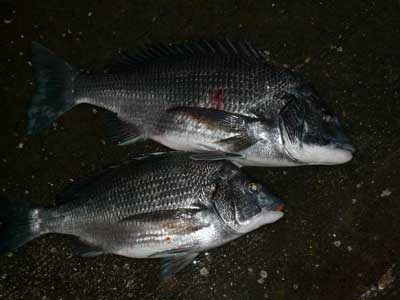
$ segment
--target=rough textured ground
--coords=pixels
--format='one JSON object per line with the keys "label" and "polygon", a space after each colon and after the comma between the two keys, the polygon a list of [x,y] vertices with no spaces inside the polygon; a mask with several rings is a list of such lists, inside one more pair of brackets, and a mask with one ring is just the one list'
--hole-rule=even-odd
{"label": "rough textured ground", "polygon": [[302,299],[328,299],[332,300],[361,299],[400,299],[400,173],[400,104],[399,97],[400,49],[400,1],[315,1],[306,5],[301,1],[130,1],[126,0],[100,1],[17,1],[0,0],[0,134],[0,197],[14,199],[28,199],[34,203],[46,205],[53,204],[56,193],[60,191],[73,179],[90,174],[124,158],[130,153],[160,149],[155,143],[143,143],[134,147],[120,148],[104,143],[104,115],[88,106],[81,106],[66,114],[51,128],[34,137],[25,136],[26,117],[25,108],[33,92],[31,71],[29,61],[30,41],[37,40],[80,67],[99,72],[116,57],[120,49],[127,50],[149,42],[167,42],[205,38],[247,39],[268,50],[272,61],[295,68],[314,84],[342,119],[358,150],[353,161],[343,166],[278,169],[249,169],[287,202],[287,211],[284,219],[199,258],[199,262],[177,276],[175,281],[161,282],[159,278],[159,262],[129,259],[110,255],[88,260],[72,256],[72,246],[68,238],[54,235],[41,237],[15,252],[0,256],[0,299]]}

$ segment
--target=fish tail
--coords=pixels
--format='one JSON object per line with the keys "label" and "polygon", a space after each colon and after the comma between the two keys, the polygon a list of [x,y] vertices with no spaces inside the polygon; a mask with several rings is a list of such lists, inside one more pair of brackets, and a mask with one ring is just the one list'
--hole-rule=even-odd
{"label": "fish tail", "polygon": [[40,220],[39,216],[42,209],[33,207],[28,202],[20,201],[12,201],[0,199],[0,253],[8,252],[20,247],[31,240],[41,235],[40,226]]}
{"label": "fish tail", "polygon": [[28,110],[28,121],[27,132],[32,135],[36,134],[42,129],[48,126],[60,116],[72,108],[76,103],[73,94],[73,83],[79,72],[66,62],[59,58],[52,52],[37,42],[32,42],[32,58],[33,74],[36,87],[36,91],[33,97]]}

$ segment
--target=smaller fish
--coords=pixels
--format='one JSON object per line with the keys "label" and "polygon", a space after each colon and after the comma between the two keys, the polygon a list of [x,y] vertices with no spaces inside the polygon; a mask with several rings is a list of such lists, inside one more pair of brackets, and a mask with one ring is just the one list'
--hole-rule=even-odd
{"label": "smaller fish", "polygon": [[188,154],[176,152],[143,156],[107,170],[97,175],[75,183],[59,197],[64,201],[59,206],[46,208],[31,206],[28,202],[0,200],[0,253],[14,250],[35,238],[48,233],[54,233],[71,235],[79,238],[79,248],[76,252],[85,257],[92,257],[102,254],[115,254],[135,258],[164,258],[162,274],[166,276],[172,276],[189,264],[199,253],[225,244],[265,225],[279,220],[283,215],[283,203],[267,190],[265,186],[248,176],[232,163],[224,160],[216,161],[199,161],[190,159]]}

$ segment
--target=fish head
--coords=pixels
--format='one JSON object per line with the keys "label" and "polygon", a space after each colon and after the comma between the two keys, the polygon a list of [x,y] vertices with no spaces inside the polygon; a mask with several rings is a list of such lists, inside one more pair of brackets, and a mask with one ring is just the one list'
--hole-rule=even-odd
{"label": "fish head", "polygon": [[239,233],[246,233],[256,229],[263,225],[275,222],[284,216],[283,211],[284,206],[283,202],[273,194],[261,183],[247,175],[241,170],[233,166],[229,168],[230,174],[217,186],[215,196],[215,206],[219,215],[230,228]]}
{"label": "fish head", "polygon": [[304,85],[293,93],[286,95],[286,105],[280,110],[279,117],[279,126],[281,133],[282,141],[287,155],[298,164],[319,164],[330,165],[346,163],[352,159],[354,148],[350,139],[345,133],[337,116],[331,112],[327,106],[311,87]]}

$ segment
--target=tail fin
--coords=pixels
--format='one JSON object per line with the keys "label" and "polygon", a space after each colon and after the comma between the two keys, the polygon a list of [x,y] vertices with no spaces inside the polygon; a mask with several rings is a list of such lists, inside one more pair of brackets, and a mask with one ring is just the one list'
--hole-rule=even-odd
{"label": "tail fin", "polygon": [[21,246],[40,235],[38,219],[38,213],[39,209],[32,208],[29,203],[18,201],[11,202],[11,201],[0,199],[0,253],[11,251]]}
{"label": "tail fin", "polygon": [[66,62],[59,58],[52,52],[37,42],[32,42],[32,57],[33,73],[36,86],[36,92],[32,99],[28,112],[28,126],[27,128],[28,134],[36,134],[42,129],[48,126],[60,116],[72,108],[76,104],[72,96],[73,90],[73,82],[78,73],[76,69],[72,67]]}

